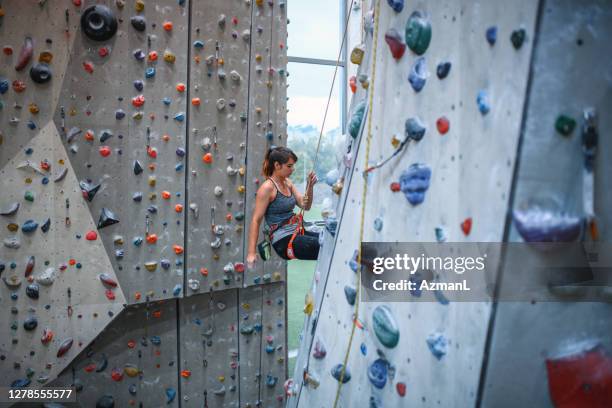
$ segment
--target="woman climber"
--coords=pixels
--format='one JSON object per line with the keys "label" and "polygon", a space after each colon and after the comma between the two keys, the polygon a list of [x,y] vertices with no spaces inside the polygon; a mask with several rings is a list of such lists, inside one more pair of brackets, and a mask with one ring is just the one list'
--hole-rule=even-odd
{"label": "woman climber", "polygon": [[262,220],[265,216],[266,227],[264,230],[277,254],[282,258],[288,260],[293,259],[314,260],[318,258],[319,247],[318,234],[304,230],[303,225],[302,214],[296,215],[293,211],[296,204],[304,210],[309,210],[312,204],[314,184],[318,181],[315,173],[311,171],[308,175],[305,195],[301,194],[289,179],[294,170],[294,166],[298,159],[294,152],[288,148],[283,146],[270,148],[265,157],[262,168],[262,172],[266,179],[259,188],[256,194],[255,206],[250,227],[247,258],[247,264],[252,267],[256,261],[257,241]]}

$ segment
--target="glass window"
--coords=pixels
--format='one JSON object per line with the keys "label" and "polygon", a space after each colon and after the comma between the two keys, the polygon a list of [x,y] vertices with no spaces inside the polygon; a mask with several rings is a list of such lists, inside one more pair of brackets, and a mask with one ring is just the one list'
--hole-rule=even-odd
{"label": "glass window", "polygon": [[289,20],[288,31],[288,55],[298,57],[337,60],[340,44],[339,24],[340,14],[340,1],[320,0],[298,0],[287,2],[287,11]]}

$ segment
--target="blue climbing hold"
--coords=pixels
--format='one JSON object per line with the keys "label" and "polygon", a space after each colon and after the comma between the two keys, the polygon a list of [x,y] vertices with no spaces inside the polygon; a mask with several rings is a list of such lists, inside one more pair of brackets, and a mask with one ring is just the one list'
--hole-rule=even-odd
{"label": "blue climbing hold", "polygon": [[366,356],[367,354],[367,347],[365,343],[361,343],[360,348],[360,352],[361,350],[362,355]]}
{"label": "blue climbing hold", "polygon": [[413,117],[415,118],[410,118],[406,120],[405,125],[405,133],[406,137],[415,141],[420,141],[423,137],[426,131],[426,128],[418,117]]}
{"label": "blue climbing hold", "polygon": [[267,354],[270,354],[274,352],[275,351],[275,347],[271,345],[266,345],[266,346],[265,350]]}
{"label": "blue climbing hold", "polygon": [[31,233],[35,231],[37,229],[38,225],[34,220],[26,220],[22,226],[22,232],[27,233]]}
{"label": "blue climbing hold", "polygon": [[12,382],[10,387],[13,388],[24,388],[28,386],[31,382],[29,378],[21,378],[23,379],[18,379]]}
{"label": "blue climbing hold", "polygon": [[403,10],[404,4],[404,0],[387,0],[387,2],[392,9],[396,12],[399,13]]}
{"label": "blue climbing hold", "polygon": [[344,291],[347,301],[350,305],[354,305],[356,300],[356,295],[357,293],[355,287],[349,286],[348,285],[344,287]]}
{"label": "blue climbing hold", "polygon": [[204,42],[200,40],[195,40],[193,44],[194,47],[200,49],[204,48]]}
{"label": "blue climbing hold", "polygon": [[139,80],[135,80],[133,83],[134,86],[136,90],[140,92],[144,89],[144,85],[143,81]]}
{"label": "blue climbing hold", "polygon": [[[339,382],[346,383],[351,380],[351,376],[348,368],[347,367],[344,371],[344,375],[342,376],[343,364],[337,364],[336,366],[332,368],[331,373],[331,375]],[[342,377],[342,381],[341,380]]]}
{"label": "blue climbing hold", "polygon": [[143,240],[143,238],[141,237],[135,237],[133,241],[133,244],[136,246],[140,246],[142,244]]}
{"label": "blue climbing hold", "polygon": [[419,57],[416,61],[412,68],[410,73],[408,79],[414,91],[418,93],[422,90],[425,85],[428,75],[425,57]]}
{"label": "blue climbing hold", "polygon": [[154,77],[156,73],[156,69],[154,67],[150,67],[146,69],[145,73],[145,77],[148,78],[152,78]]}
{"label": "blue climbing hold", "polygon": [[118,121],[119,120],[123,119],[126,115],[126,114],[122,109],[118,109],[115,113],[115,117]]}
{"label": "blue climbing hold", "polygon": [[274,141],[273,140],[273,133],[271,132],[267,132],[265,136],[267,141],[270,142]]}
{"label": "blue climbing hold", "polygon": [[28,128],[31,130],[32,130],[36,129],[37,125],[36,127],[35,121],[34,123],[32,120],[29,120],[27,124]]}
{"label": "blue climbing hold", "polygon": [[368,377],[370,381],[376,388],[380,389],[384,388],[387,380],[388,368],[389,363],[385,360],[380,358],[373,362],[370,366],[368,370]]}
{"label": "blue climbing hold", "polygon": [[150,339],[152,344],[158,346],[161,344],[161,338],[158,336],[151,336],[151,338]]}
{"label": "blue climbing hold", "polygon": [[448,343],[446,338],[440,333],[434,333],[429,335],[426,341],[429,348],[432,354],[439,360],[447,353],[447,349]]}
{"label": "blue climbing hold", "polygon": [[357,104],[355,108],[352,116],[349,123],[349,134],[355,139],[358,135],[361,127],[365,112],[366,105],[366,101],[363,100]]}
{"label": "blue climbing hold", "polygon": [[175,166],[175,171],[179,172],[183,170],[184,166],[183,163],[177,163]]}
{"label": "blue climbing hold", "polygon": [[486,30],[486,34],[485,34],[487,42],[492,46],[496,43],[497,37],[497,27],[495,26],[491,26]]}
{"label": "blue climbing hold", "polygon": [[172,388],[168,388],[165,390],[167,398],[167,403],[170,404],[175,399],[176,395],[176,390]]}
{"label": "blue climbing hold", "polygon": [[270,374],[267,374],[266,381],[266,385],[271,388],[275,386],[276,385],[278,381],[278,377],[275,377]]}
{"label": "blue climbing hold", "polygon": [[9,82],[7,79],[3,78],[1,79],[0,80],[0,94],[4,94],[8,91],[9,87]]}
{"label": "blue climbing hold", "polygon": [[185,119],[185,113],[181,112],[179,112],[174,116],[174,120],[175,120],[179,122],[183,122]]}
{"label": "blue climbing hold", "polygon": [[442,62],[438,64],[436,71],[436,74],[439,79],[443,79],[447,77],[449,73],[452,66],[451,62],[445,61],[447,62]]}
{"label": "blue climbing hold", "polygon": [[404,170],[400,176],[399,183],[400,181],[400,188],[409,202],[413,205],[421,204],[424,200],[426,191],[428,190],[430,184],[431,174],[431,169],[425,164],[416,163],[411,165],[408,169]]}
{"label": "blue climbing hold", "polygon": [[336,168],[331,170],[326,174],[325,179],[325,183],[329,185],[330,187],[334,185],[338,179],[339,177],[339,170]]}
{"label": "blue climbing hold", "polygon": [[383,226],[383,222],[382,218],[378,217],[374,220],[374,229],[378,232],[380,232],[382,230]]}
{"label": "blue climbing hold", "polygon": [[165,97],[162,99],[162,103],[166,106],[169,106],[171,103],[171,99],[169,97]]}
{"label": "blue climbing hold", "polygon": [[489,98],[488,94],[486,90],[482,90],[478,92],[478,94],[476,100],[478,107],[479,110],[482,115],[486,115],[490,110],[490,105]]}

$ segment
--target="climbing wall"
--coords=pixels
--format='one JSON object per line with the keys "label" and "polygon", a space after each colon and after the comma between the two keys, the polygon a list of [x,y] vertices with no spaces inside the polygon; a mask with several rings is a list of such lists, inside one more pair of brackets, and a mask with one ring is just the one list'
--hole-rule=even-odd
{"label": "climbing wall", "polygon": [[80,404],[98,406],[155,405],[160,401],[184,405],[247,406],[282,404],[286,367],[285,280],[287,264],[276,257],[245,279],[246,220],[251,216],[261,161],[270,142],[284,144],[286,129],[286,3],[255,1],[189,2],[185,0],[75,0],[23,2],[8,0],[0,2],[0,33],[4,46],[0,62],[0,166],[2,177],[1,217],[5,226],[0,253],[0,301],[5,312],[0,325],[0,367],[6,385],[38,387],[42,384],[77,385]]}
{"label": "climbing wall", "polygon": [[[527,95],[525,126],[516,178],[516,188],[511,207],[513,211],[536,211],[540,209],[576,217],[583,213],[583,182],[584,155],[582,141],[585,109],[594,108],[597,114],[596,127],[599,137],[594,169],[594,206],[601,248],[598,252],[599,260],[592,267],[610,267],[609,252],[612,195],[608,191],[612,145],[605,132],[611,124],[610,108],[611,104],[609,67],[612,61],[605,51],[611,37],[612,6],[608,3],[600,1],[581,2],[579,6],[570,1],[546,0],[541,7],[537,47],[534,56],[530,89]],[[487,352],[489,356],[482,393],[482,406],[561,406],[561,401],[577,406],[605,406],[611,404],[610,391],[605,398],[598,377],[603,378],[606,372],[610,373],[612,346],[610,335],[610,294],[598,289],[586,302],[576,293],[564,299],[552,293],[553,299],[565,300],[561,303],[538,302],[504,303],[498,305]],[[519,242],[529,238],[519,234],[516,222],[511,222],[508,241]],[[563,114],[573,124],[564,135],[554,125]],[[506,265],[501,276],[501,288],[512,282],[511,265]],[[594,240],[588,230],[586,240]],[[560,384],[582,384],[575,387]],[[558,27],[565,27],[560,36]],[[587,61],[599,61],[593,65]]]}

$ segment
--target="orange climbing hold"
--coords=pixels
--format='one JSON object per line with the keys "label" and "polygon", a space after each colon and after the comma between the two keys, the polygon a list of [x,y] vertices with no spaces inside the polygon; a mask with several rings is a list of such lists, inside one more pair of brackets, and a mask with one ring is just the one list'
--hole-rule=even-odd
{"label": "orange climbing hold", "polygon": [[207,164],[211,164],[213,161],[213,157],[211,153],[206,153],[205,155],[204,153],[203,159],[202,157],[203,162]]}
{"label": "orange climbing hold", "polygon": [[193,98],[192,98],[191,102],[193,106],[200,106],[201,104],[201,99],[197,97]]}
{"label": "orange climbing hold", "polygon": [[146,236],[146,239],[147,243],[151,244],[155,244],[157,242],[158,238],[156,234],[150,234]]}
{"label": "orange climbing hold", "polygon": [[349,84],[351,91],[353,94],[356,93],[357,87],[357,79],[355,75],[351,76],[349,80]]}
{"label": "orange climbing hold", "polygon": [[163,29],[168,32],[173,30],[173,23],[169,21],[167,21],[163,23]]}
{"label": "orange climbing hold", "polygon": [[129,340],[127,344],[128,348],[132,349],[135,348],[136,344],[135,340]]}
{"label": "orange climbing hold", "polygon": [[158,57],[158,53],[155,51],[151,51],[150,53],[149,51],[148,58],[149,62],[152,62],[157,61]]}
{"label": "orange climbing hold", "polygon": [[166,199],[170,199],[171,197],[171,193],[168,191],[162,191],[162,198]]}
{"label": "orange climbing hold", "polygon": [[181,93],[185,91],[186,87],[184,83],[178,83],[176,86],[176,90]]}
{"label": "orange climbing hold", "polygon": [[152,312],[152,316],[155,318],[161,318],[161,310],[157,310]]}
{"label": "orange climbing hold", "polygon": [[179,204],[176,204],[175,207],[175,212],[180,213],[183,211],[183,205]]}
{"label": "orange climbing hold", "polygon": [[168,142],[170,140],[170,136],[168,134],[164,134],[162,137],[162,139],[164,142]]}
{"label": "orange climbing hold", "polygon": [[191,371],[189,370],[182,370],[181,373],[181,377],[185,378],[189,378],[191,375]]}
{"label": "orange climbing hold", "polygon": [[204,276],[208,276],[209,271],[208,270],[208,269],[203,267],[201,268],[200,269],[200,273]]}
{"label": "orange climbing hold", "polygon": [[94,135],[92,131],[91,130],[87,130],[89,131],[86,131],[84,136],[85,140],[90,141],[90,142],[94,141]]}
{"label": "orange climbing hold", "polygon": [[173,245],[173,249],[175,253],[175,254],[179,255],[183,253],[184,252],[184,248],[182,246],[175,244]]}

